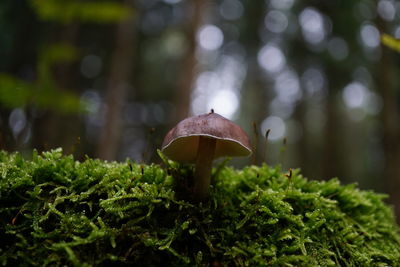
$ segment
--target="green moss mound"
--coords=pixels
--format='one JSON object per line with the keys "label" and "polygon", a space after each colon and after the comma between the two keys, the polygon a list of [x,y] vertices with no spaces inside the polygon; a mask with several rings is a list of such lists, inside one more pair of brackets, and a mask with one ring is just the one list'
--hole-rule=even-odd
{"label": "green moss mound", "polygon": [[[40,155],[34,154],[31,160],[24,160],[21,155],[0,152],[0,264],[9,266],[50,265],[102,266],[107,265],[128,266],[299,266],[400,266],[400,235],[392,211],[382,200],[386,197],[372,192],[359,190],[353,185],[342,186],[336,179],[325,182],[308,181],[295,170],[290,178],[278,168],[251,166],[239,171],[226,167],[220,168],[215,174],[210,200],[207,204],[194,204],[177,197],[176,190],[179,179],[172,178],[163,167],[156,165],[140,165],[129,162],[119,163],[88,159],[83,162],[75,161],[72,156],[62,156],[62,150],[56,150]],[[188,174],[187,169],[180,169],[170,166],[168,173]]]}

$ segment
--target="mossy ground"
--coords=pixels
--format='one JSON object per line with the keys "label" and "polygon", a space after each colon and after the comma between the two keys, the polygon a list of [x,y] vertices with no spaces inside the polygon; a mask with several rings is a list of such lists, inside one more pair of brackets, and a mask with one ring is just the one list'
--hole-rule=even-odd
{"label": "mossy ground", "polygon": [[342,185],[335,179],[326,182],[308,181],[295,170],[291,176],[277,168],[249,166],[240,171],[224,166],[214,172],[214,185],[208,202],[199,204],[186,200],[181,190],[185,187],[185,176],[190,178],[190,170],[170,163],[168,167],[135,164],[131,162],[119,163],[88,159],[82,162],[75,161],[72,156],[62,156],[61,149],[41,154],[34,153],[31,160],[25,160],[21,155],[0,152],[0,264],[10,266],[83,265],[183,266],[400,266],[400,242],[399,229],[395,222],[391,208],[384,203],[385,196],[371,192],[358,190],[355,185]]}

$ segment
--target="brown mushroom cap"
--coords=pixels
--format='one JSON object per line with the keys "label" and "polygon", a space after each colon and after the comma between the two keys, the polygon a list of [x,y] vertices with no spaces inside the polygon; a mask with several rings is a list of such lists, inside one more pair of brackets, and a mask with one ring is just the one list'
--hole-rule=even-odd
{"label": "brown mushroom cap", "polygon": [[162,150],[166,156],[175,161],[183,163],[195,163],[198,150],[199,137],[202,136],[216,139],[216,146],[214,156],[213,158],[228,156],[232,157],[245,156],[249,156],[252,152],[249,138],[242,128],[229,120],[216,113],[207,114],[196,116],[185,119],[177,124],[174,128],[169,131],[164,139],[162,146]]}

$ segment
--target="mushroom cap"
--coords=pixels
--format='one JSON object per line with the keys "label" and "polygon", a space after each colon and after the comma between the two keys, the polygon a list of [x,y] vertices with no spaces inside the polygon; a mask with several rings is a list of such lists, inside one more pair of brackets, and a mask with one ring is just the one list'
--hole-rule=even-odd
{"label": "mushroom cap", "polygon": [[216,146],[213,158],[217,158],[227,156],[233,157],[248,156],[252,153],[250,141],[247,135],[242,128],[231,121],[216,113],[211,113],[187,118],[178,123],[175,127],[168,132],[164,139],[162,146],[162,150],[166,156],[175,161],[183,163],[194,163],[198,152],[199,136],[216,139]]}

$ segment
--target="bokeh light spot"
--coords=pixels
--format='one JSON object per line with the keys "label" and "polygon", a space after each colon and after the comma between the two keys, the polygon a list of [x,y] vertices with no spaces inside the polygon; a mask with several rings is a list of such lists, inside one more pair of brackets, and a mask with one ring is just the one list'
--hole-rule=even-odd
{"label": "bokeh light spot", "polygon": [[235,20],[240,18],[243,14],[244,8],[241,2],[237,0],[224,0],[221,5],[220,8],[220,12],[223,18],[227,19],[228,20]]}
{"label": "bokeh light spot", "polygon": [[83,92],[80,98],[82,104],[85,108],[88,113],[92,114],[96,113],[100,109],[101,103],[101,98],[98,92],[94,90],[87,90]]}
{"label": "bokeh light spot", "polygon": [[345,87],[343,91],[343,99],[347,107],[352,108],[358,108],[363,106],[365,102],[367,94],[367,89],[364,85],[359,82],[352,82]]}
{"label": "bokeh light spot", "polygon": [[221,47],[224,38],[223,35],[222,31],[217,27],[213,25],[205,25],[200,28],[200,29],[197,36],[197,39],[201,47],[206,50],[216,50]]}
{"label": "bokeh light spot", "polygon": [[302,95],[302,93],[300,89],[300,85],[298,76],[296,72],[292,70],[285,70],[277,76],[274,86],[274,89],[280,102],[284,103],[288,103],[291,104],[301,99]]}
{"label": "bokeh light spot", "polygon": [[230,90],[218,90],[208,103],[208,110],[214,109],[216,113],[217,113],[229,119],[231,119],[237,110],[239,106],[239,100],[236,94]]}
{"label": "bokeh light spot", "polygon": [[324,75],[320,69],[315,67],[311,67],[306,69],[302,75],[301,79],[303,84],[306,91],[309,96],[314,96],[319,93],[322,92],[326,82],[325,80],[325,76]]}
{"label": "bokeh light spot", "polygon": [[275,33],[279,33],[284,32],[288,25],[288,20],[286,16],[283,12],[275,10],[270,10],[267,14],[264,21],[266,28],[270,31]]}
{"label": "bokeh light spot", "polygon": [[25,127],[27,123],[27,119],[24,110],[20,108],[14,108],[9,116],[9,125],[12,131],[14,138],[16,138],[21,132]]}
{"label": "bokeh light spot", "polygon": [[261,134],[264,135],[269,128],[270,132],[268,138],[272,141],[276,141],[283,138],[285,134],[286,130],[286,126],[284,121],[279,117],[275,116],[268,116],[261,124]]}
{"label": "bokeh light spot", "polygon": [[374,26],[370,24],[364,24],[361,28],[360,32],[362,43],[366,46],[370,48],[375,48],[379,46],[380,44],[380,34],[377,28]]}
{"label": "bokeh light spot", "polygon": [[313,8],[307,7],[300,13],[299,18],[299,22],[301,26],[304,39],[309,43],[314,45],[321,43],[325,39],[326,33],[324,26],[324,21],[323,17],[320,12]]}
{"label": "bokeh light spot", "polygon": [[102,59],[99,57],[95,55],[86,55],[82,60],[80,68],[82,75],[86,77],[87,78],[93,78],[97,77],[100,73],[102,66]]}
{"label": "bokeh light spot", "polygon": [[279,47],[273,44],[267,44],[260,50],[257,57],[259,65],[267,71],[273,73],[280,72],[278,71],[282,70],[286,63],[286,59],[285,56]]}
{"label": "bokeh light spot", "polygon": [[394,33],[394,37],[398,39],[400,39],[400,26],[399,26],[395,29]]}
{"label": "bokeh light spot", "polygon": [[388,0],[380,0],[378,3],[377,7],[377,11],[380,17],[385,20],[388,21],[390,21],[394,20],[396,13],[396,7],[395,7],[393,2]]}

